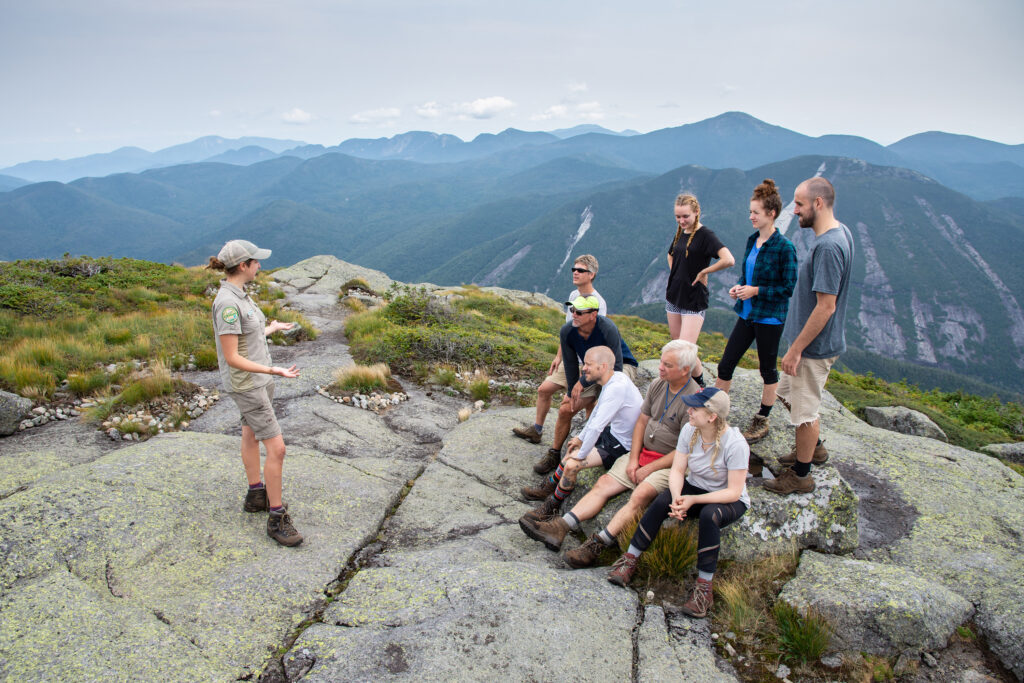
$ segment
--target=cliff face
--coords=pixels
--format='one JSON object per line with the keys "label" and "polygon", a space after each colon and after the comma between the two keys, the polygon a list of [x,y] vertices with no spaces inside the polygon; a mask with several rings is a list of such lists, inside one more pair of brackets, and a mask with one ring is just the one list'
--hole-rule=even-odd
{"label": "cliff face", "polygon": [[[289,511],[306,540],[298,549],[281,548],[264,536],[265,518],[240,511],[245,482],[238,456],[238,419],[232,401],[220,401],[183,433],[161,435],[139,445],[114,444],[88,426],[63,421],[0,439],[0,657],[5,675],[18,680],[233,680],[265,674],[278,680],[366,680],[384,677],[600,680],[611,676],[644,680],[661,680],[701,672],[700,680],[734,680],[720,669],[703,621],[684,630],[682,620],[605,581],[606,568],[570,571],[557,556],[524,536],[515,522],[530,506],[518,498],[518,487],[535,481],[530,466],[549,444],[531,445],[509,436],[511,427],[532,417],[533,409],[488,410],[458,424],[459,402],[405,385],[411,399],[380,415],[339,405],[316,393],[335,368],[352,363],[344,341],[336,288],[352,277],[351,265],[321,256],[278,275],[289,300],[323,332],[318,340],[273,350],[275,363],[300,365],[300,379],[276,382],[275,407],[289,448],[284,473]],[[793,601],[822,599],[870,572],[873,610],[909,595],[907,611],[881,631],[844,613],[843,641],[853,649],[941,647],[942,635],[971,613],[996,655],[1018,676],[1024,675],[1020,532],[1024,527],[1024,479],[990,457],[919,437],[904,436],[867,426],[827,397],[821,418],[831,461],[813,473],[820,486],[836,491],[832,508],[813,495],[770,500],[753,479],[749,525],[737,525],[724,539],[734,554],[762,552],[775,541],[761,522],[786,506],[793,518],[775,526],[836,559],[808,553],[790,593]],[[786,412],[779,406],[771,415],[771,433],[755,448],[771,468],[793,443]],[[733,387],[733,422],[740,424],[756,410],[761,384],[755,372],[738,370]],[[195,372],[188,380],[215,387],[217,374]],[[376,288],[388,276],[360,271]],[[507,292],[510,301],[532,299],[536,294]],[[585,640],[565,636],[578,628],[590,634]],[[281,658],[266,655],[294,642]],[[951,609],[928,608],[937,600]]]}

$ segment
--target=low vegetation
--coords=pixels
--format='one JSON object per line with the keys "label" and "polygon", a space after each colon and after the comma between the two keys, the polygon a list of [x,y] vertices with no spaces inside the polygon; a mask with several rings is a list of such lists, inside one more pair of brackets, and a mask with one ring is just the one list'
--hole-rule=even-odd
{"label": "low vegetation", "polygon": [[[147,394],[149,389],[134,390],[125,385],[113,393],[109,387],[142,380],[130,377],[137,361],[177,369],[187,364],[189,358],[199,369],[214,369],[217,365],[209,308],[222,274],[200,268],[187,268],[131,259],[69,257],[58,260],[31,260],[0,263],[0,387],[38,401],[50,400],[65,381],[67,394],[82,397],[99,393],[122,396],[121,402],[128,406],[135,390]],[[315,332],[310,324],[295,313],[283,308],[263,276],[256,284],[255,291],[267,293],[270,303],[263,305],[264,311],[281,320],[298,322],[312,336]]]}
{"label": "low vegetation", "polygon": [[345,392],[355,392],[366,394],[376,391],[383,391],[387,389],[391,373],[387,365],[383,363],[378,363],[369,366],[356,364],[339,369],[335,373],[333,382],[327,389],[332,393]]}

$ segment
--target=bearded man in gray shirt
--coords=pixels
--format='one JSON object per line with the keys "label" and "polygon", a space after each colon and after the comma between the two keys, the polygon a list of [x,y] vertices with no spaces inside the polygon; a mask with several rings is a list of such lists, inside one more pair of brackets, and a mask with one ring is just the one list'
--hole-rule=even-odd
{"label": "bearded man in gray shirt", "polygon": [[780,458],[780,464],[793,465],[774,480],[765,483],[764,488],[777,494],[804,493],[815,490],[815,482],[810,475],[811,465],[826,462],[828,454],[820,440],[819,410],[822,392],[833,364],[846,347],[844,330],[854,255],[854,245],[851,231],[834,217],[835,190],[827,179],[816,177],[803,181],[794,192],[795,213],[798,217],[800,228],[812,228],[816,238],[810,252],[800,265],[797,284],[783,332],[790,347],[780,363],[783,371],[777,393],[789,407],[791,422],[796,428],[796,444],[789,456]]}

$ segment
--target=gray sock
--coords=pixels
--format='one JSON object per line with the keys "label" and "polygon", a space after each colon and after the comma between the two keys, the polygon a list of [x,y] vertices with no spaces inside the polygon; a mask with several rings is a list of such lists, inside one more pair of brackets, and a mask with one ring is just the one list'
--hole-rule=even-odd
{"label": "gray sock", "polygon": [[563,519],[568,525],[571,530],[575,530],[579,527],[580,521],[576,515],[572,511],[568,511],[563,517]]}
{"label": "gray sock", "polygon": [[598,534],[598,538],[604,545],[608,546],[612,546],[615,542],[615,538],[609,533],[607,528],[601,530]]}
{"label": "gray sock", "polygon": [[710,582],[712,581],[715,572],[706,572],[702,570],[698,570],[698,577],[703,580]]}
{"label": "gray sock", "polygon": [[642,551],[637,548],[631,543],[628,549],[627,553],[637,557],[641,555],[643,551]]}

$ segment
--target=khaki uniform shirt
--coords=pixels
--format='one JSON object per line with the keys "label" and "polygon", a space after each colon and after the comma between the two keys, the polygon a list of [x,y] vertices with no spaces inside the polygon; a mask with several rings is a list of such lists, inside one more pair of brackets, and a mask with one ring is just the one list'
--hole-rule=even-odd
{"label": "khaki uniform shirt", "polygon": [[265,334],[266,320],[261,310],[245,292],[224,279],[213,303],[213,321],[220,374],[223,387],[230,392],[243,392],[262,387],[274,381],[270,374],[252,373],[231,367],[226,362],[221,344],[220,336],[226,334],[238,335],[238,354],[253,362],[268,366],[272,365],[267,338]]}

